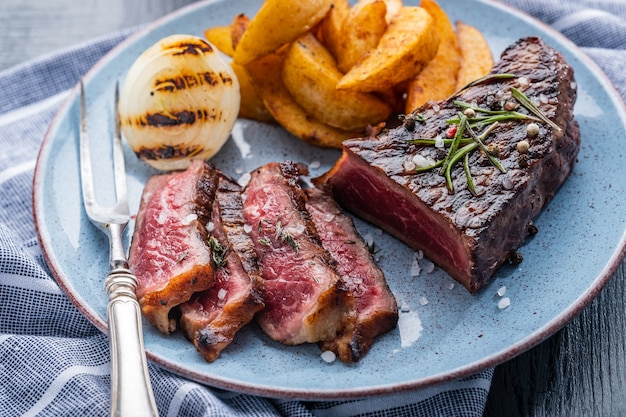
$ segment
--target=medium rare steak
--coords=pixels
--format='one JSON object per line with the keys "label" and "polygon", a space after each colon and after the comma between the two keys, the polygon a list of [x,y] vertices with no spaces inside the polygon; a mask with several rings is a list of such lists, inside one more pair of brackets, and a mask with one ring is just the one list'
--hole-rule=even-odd
{"label": "medium rare steak", "polygon": [[312,343],[333,339],[354,318],[351,314],[354,300],[335,270],[332,259],[322,245],[310,215],[305,208],[305,195],[298,183],[300,174],[299,167],[290,162],[266,164],[251,173],[251,178],[244,190],[244,215],[251,228],[251,234],[262,268],[262,277],[264,282],[265,307],[257,316],[257,320],[264,332],[271,338],[282,343],[292,345],[308,342]]}
{"label": "medium rare steak", "polygon": [[383,273],[374,260],[368,247],[355,228],[352,218],[345,215],[329,194],[316,187],[305,190],[307,196],[306,207],[311,214],[324,248],[329,252],[336,262],[336,270],[354,297],[356,319],[353,326],[346,327],[340,335],[334,339],[320,343],[320,349],[333,351],[343,362],[356,362],[368,352],[376,337],[395,328],[398,318],[398,314],[396,300],[389,288]]}
{"label": "medium rare steak", "polygon": [[218,186],[213,204],[212,219],[210,230],[210,244],[213,255],[213,262],[216,269],[216,281],[214,286],[193,296],[191,300],[181,305],[181,328],[187,337],[208,362],[213,362],[226,346],[230,344],[237,332],[252,320],[257,311],[264,307],[262,288],[262,281],[253,242],[246,232],[248,227],[243,216],[243,204],[241,196],[241,187],[235,182],[220,173]]}
{"label": "medium rare steak", "polygon": [[149,180],[144,189],[133,235],[129,256],[129,266],[138,279],[137,295],[143,314],[162,333],[168,334],[176,329],[176,321],[170,314],[172,308],[190,299],[193,293],[204,290],[212,286],[214,282],[214,270],[205,227],[211,216],[210,210],[217,182],[217,173],[206,163],[196,160],[187,171],[153,176]]}
{"label": "medium rare steak", "polygon": [[[573,168],[580,145],[578,124],[573,117],[576,88],[573,71],[561,55],[536,37],[520,40],[505,50],[489,76],[446,101],[430,102],[406,117],[400,127],[380,132],[377,136],[345,141],[342,155],[333,168],[314,182],[329,185],[335,198],[345,208],[385,230],[425,254],[473,293],[485,285],[499,267],[514,255],[528,234],[532,220],[555,194]],[[524,97],[534,104],[540,111],[533,110]],[[541,120],[545,115],[552,123]],[[513,117],[512,110],[522,115]],[[481,139],[481,145],[471,134]],[[467,151],[467,159],[461,152]],[[450,167],[446,178],[446,166]]]}

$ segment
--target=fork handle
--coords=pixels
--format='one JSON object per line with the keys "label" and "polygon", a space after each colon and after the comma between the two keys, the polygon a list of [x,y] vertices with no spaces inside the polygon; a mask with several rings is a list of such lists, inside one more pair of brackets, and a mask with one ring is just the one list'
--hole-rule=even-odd
{"label": "fork handle", "polygon": [[109,297],[108,313],[112,367],[111,376],[111,417],[141,416],[159,417],[152,390],[148,371],[142,332],[142,321],[140,308],[135,293],[137,279],[127,268],[117,267],[112,270],[105,282],[105,287]]}

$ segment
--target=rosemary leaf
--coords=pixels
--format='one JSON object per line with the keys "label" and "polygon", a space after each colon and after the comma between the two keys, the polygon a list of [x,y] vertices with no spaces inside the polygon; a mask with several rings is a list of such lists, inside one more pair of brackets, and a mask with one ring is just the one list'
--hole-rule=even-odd
{"label": "rosemary leaf", "polygon": [[514,98],[525,108],[536,116],[542,121],[550,126],[557,131],[561,131],[561,128],[549,119],[526,95],[515,87],[511,87],[511,92]]}
{"label": "rosemary leaf", "polygon": [[503,74],[489,74],[483,77],[477,79],[467,84],[452,94],[449,99],[455,97],[465,90],[476,85],[487,83],[495,80],[510,79],[517,77],[515,74],[505,73]]}
{"label": "rosemary leaf", "polygon": [[468,154],[479,147],[476,142],[466,145],[460,149],[453,155],[445,168],[445,177],[447,186],[450,193],[454,193],[454,186],[451,177],[451,171],[454,165],[462,158],[467,154]]}
{"label": "rosemary leaf", "polygon": [[469,153],[466,153],[464,157],[463,164],[463,166],[466,178],[468,188],[473,196],[478,196],[473,179],[471,175],[469,163]]}

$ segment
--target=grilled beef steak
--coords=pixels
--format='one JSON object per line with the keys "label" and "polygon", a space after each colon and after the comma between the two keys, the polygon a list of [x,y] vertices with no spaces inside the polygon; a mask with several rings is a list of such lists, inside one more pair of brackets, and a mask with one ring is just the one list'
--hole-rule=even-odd
{"label": "grilled beef steak", "polygon": [[351,293],[347,291],[334,268],[332,259],[322,245],[310,215],[305,208],[305,195],[298,183],[300,172],[296,164],[285,162],[264,165],[251,173],[251,178],[244,191],[244,215],[251,228],[251,234],[262,268],[262,277],[264,281],[265,307],[257,316],[258,323],[269,337],[282,343],[292,345],[308,342],[312,343],[332,339],[353,319],[351,313],[354,302]]}
{"label": "grilled beef steak", "polygon": [[257,311],[263,308],[262,281],[253,242],[245,230],[248,227],[243,216],[243,207],[240,185],[220,173],[219,183],[213,204],[212,221],[210,229],[210,244],[213,256],[213,262],[216,269],[216,281],[214,286],[207,290],[194,295],[191,300],[181,305],[181,328],[187,337],[208,362],[213,362],[225,347],[229,345],[236,332],[252,320]]}
{"label": "grilled beef steak", "polygon": [[168,334],[175,330],[177,321],[169,315],[172,308],[188,300],[194,292],[202,291],[212,286],[214,282],[214,271],[205,226],[211,217],[210,210],[217,182],[216,173],[208,164],[197,160],[187,171],[153,176],[147,183],[143,193],[130,248],[129,261],[131,269],[138,279],[137,295],[143,314],[162,333]]}
{"label": "grilled beef steak", "polygon": [[[380,132],[377,136],[345,141],[342,155],[333,168],[314,182],[329,185],[336,200],[344,207],[424,253],[473,293],[485,285],[499,267],[511,257],[528,234],[531,221],[555,194],[573,168],[580,145],[578,124],[573,117],[576,88],[573,71],[560,54],[536,37],[520,40],[504,51],[492,74],[515,74],[511,77],[488,77],[465,90],[452,99],[428,103],[407,117],[400,127]],[[475,124],[476,117],[493,116],[482,110],[507,112],[516,107],[519,114],[533,115],[524,100],[513,97],[515,87],[529,99],[557,126],[538,120],[507,120],[501,114],[499,123]],[[450,119],[461,119],[467,115],[472,131],[485,142],[480,146],[459,123],[450,125]],[[468,176],[461,156],[458,163],[451,165],[449,157],[472,143],[467,159]],[[441,171],[441,166],[450,166],[449,179]],[[457,136],[460,141],[454,153],[452,143]],[[439,161],[439,166],[429,169]]]}
{"label": "grilled beef steak", "polygon": [[354,296],[356,319],[352,326],[346,327],[338,337],[319,344],[323,351],[332,350],[343,362],[356,362],[368,352],[376,337],[395,328],[398,318],[398,314],[396,301],[388,286],[383,273],[374,260],[366,244],[358,233],[351,218],[344,214],[329,194],[316,187],[305,190],[307,196],[306,207],[312,217],[324,247],[336,261],[336,269],[347,287]]}

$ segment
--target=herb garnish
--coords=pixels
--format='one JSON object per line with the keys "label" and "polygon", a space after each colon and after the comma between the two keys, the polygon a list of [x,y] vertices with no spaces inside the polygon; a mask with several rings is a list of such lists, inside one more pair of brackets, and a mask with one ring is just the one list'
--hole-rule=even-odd
{"label": "herb garnish", "polygon": [[[414,172],[424,172],[439,168],[439,173],[444,176],[449,193],[454,193],[454,186],[451,175],[452,169],[458,162],[462,161],[468,189],[475,196],[479,195],[477,191],[471,174],[469,160],[470,154],[479,148],[494,167],[502,173],[506,173],[506,170],[498,160],[498,146],[486,145],[485,142],[490,134],[499,126],[500,122],[519,121],[526,121],[544,123],[558,131],[562,130],[553,122],[522,92],[518,89],[510,87],[512,97],[531,114],[526,114],[516,111],[517,105],[505,106],[505,110],[493,110],[480,107],[473,103],[468,103],[458,100],[452,102],[459,110],[456,117],[445,120],[450,124],[455,125],[454,138],[451,132],[447,139],[437,138],[424,138],[410,139],[409,142],[421,146],[442,147],[448,149],[444,157],[426,166],[416,166]],[[489,74],[470,83],[453,94],[451,99],[467,88],[496,80],[516,78],[515,74]],[[477,130],[482,132],[478,135]]]}
{"label": "herb garnish", "polygon": [[209,244],[212,252],[212,256],[213,262],[216,268],[224,267],[226,264],[226,256],[227,248],[222,245],[215,237],[211,236],[209,239]]}

